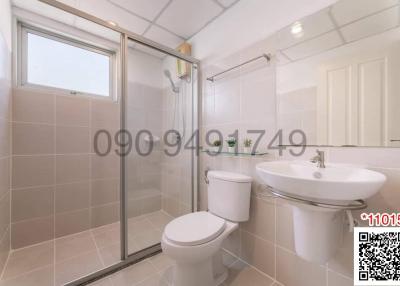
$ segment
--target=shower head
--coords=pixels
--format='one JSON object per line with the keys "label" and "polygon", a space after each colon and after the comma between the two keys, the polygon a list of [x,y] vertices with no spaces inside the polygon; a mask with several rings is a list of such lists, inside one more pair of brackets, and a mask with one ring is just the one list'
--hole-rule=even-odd
{"label": "shower head", "polygon": [[173,81],[172,78],[170,71],[166,69],[165,71],[164,69],[164,74],[169,80],[171,84],[173,92],[175,93],[179,93],[180,90],[179,87],[176,86]]}

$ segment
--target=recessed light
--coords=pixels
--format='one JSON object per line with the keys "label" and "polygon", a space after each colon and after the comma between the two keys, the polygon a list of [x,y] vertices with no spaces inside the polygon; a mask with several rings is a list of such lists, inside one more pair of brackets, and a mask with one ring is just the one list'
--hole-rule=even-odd
{"label": "recessed light", "polygon": [[291,27],[291,32],[295,37],[299,37],[303,36],[304,32],[303,34],[303,27],[301,22],[297,21],[298,22],[293,23]]}

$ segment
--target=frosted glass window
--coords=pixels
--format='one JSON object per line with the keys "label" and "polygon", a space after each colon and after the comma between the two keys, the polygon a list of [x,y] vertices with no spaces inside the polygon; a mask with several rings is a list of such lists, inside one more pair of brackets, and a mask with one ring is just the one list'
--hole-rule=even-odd
{"label": "frosted glass window", "polygon": [[47,37],[36,33],[33,33],[28,30],[25,35],[25,61],[24,68],[26,69],[25,73],[24,84],[36,85],[66,90],[72,94],[81,93],[106,97],[110,96],[112,81],[111,67],[112,63],[112,53],[108,54],[102,50],[97,50],[91,46],[86,47],[80,44],[63,39],[58,40],[57,38],[51,36]]}

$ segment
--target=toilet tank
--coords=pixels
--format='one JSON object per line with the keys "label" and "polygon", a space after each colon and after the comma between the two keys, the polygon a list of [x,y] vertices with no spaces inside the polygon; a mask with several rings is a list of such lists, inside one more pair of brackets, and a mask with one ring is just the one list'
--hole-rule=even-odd
{"label": "toilet tank", "polygon": [[252,178],[248,176],[231,172],[219,171],[209,171],[207,175],[208,181],[208,206],[210,212],[218,216],[233,222],[241,222],[249,220],[251,185]]}

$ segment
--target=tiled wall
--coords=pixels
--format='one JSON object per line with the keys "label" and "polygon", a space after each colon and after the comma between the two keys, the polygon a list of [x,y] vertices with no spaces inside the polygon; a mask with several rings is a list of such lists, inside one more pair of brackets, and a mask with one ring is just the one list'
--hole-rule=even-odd
{"label": "tiled wall", "polygon": [[[148,156],[141,156],[138,151],[143,153],[147,152],[150,145],[145,139],[148,134],[142,133],[139,137],[137,149],[133,147],[131,152],[126,159],[127,165],[126,165],[128,201],[128,216],[132,217],[160,210],[161,208],[161,168],[162,152],[160,148],[160,142],[156,142],[153,146],[153,150]],[[126,127],[133,136],[133,144],[135,144],[138,133],[142,130],[147,130],[154,136],[161,138],[162,120],[162,114],[161,110],[162,104],[162,89],[137,82],[130,82],[127,102],[127,110],[126,114],[127,118]]]}
{"label": "tiled wall", "polygon": [[11,105],[11,20],[10,5],[9,1],[2,1],[0,5],[1,16],[0,27],[0,273],[2,272],[8,256],[10,248],[10,163],[10,127]]}
{"label": "tiled wall", "polygon": [[[315,155],[315,148],[308,148],[302,157],[292,157],[286,150],[281,158],[274,152],[270,151],[270,155],[260,158],[235,158],[224,156],[213,157],[203,154],[201,160],[201,173],[207,168],[231,171],[251,175],[254,180],[252,187],[251,216],[248,222],[240,224],[240,229],[231,235],[225,243],[225,248],[267,275],[275,279],[280,283],[287,286],[353,286],[353,249],[352,234],[346,232],[341,249],[326,265],[320,265],[307,262],[296,255],[294,248],[292,213],[290,206],[284,201],[263,196],[262,184],[255,171],[255,165],[263,161],[287,159],[307,160]],[[313,107],[302,102],[302,94],[307,94],[313,90],[306,90],[302,93],[281,95],[277,98],[279,111],[285,111],[288,118],[279,117],[270,106],[275,106],[275,94],[274,75],[271,68],[261,66],[257,68],[233,73],[213,83],[203,81],[203,145],[205,133],[212,128],[221,130],[225,137],[235,129],[244,132],[250,126],[274,132],[274,119],[287,120],[288,124],[303,126],[302,118],[306,119],[307,112],[313,112]],[[398,212],[400,203],[400,150],[380,148],[327,148],[327,160],[331,162],[358,164],[383,173],[388,177],[388,181],[379,194],[369,200],[367,212]],[[262,42],[231,57],[218,61],[212,67],[208,66],[203,70],[205,78],[214,72],[233,65],[257,55],[264,51],[273,51],[273,47],[266,42]],[[207,209],[207,199],[206,186],[201,179],[200,203],[202,209]],[[293,110],[299,106],[303,106],[300,114],[293,114]],[[269,138],[262,144],[265,148]],[[297,115],[290,120],[291,115]],[[356,218],[360,213],[354,213]],[[304,125],[308,124],[304,119]]]}
{"label": "tiled wall", "polygon": [[[317,144],[316,135],[317,126],[315,118],[317,117],[317,87],[310,87],[308,88],[304,88],[289,92],[278,94],[277,95],[278,128],[283,130],[290,131],[298,129],[302,130],[305,134],[308,145],[313,145]],[[290,144],[288,136],[284,136],[284,144]]]}
{"label": "tiled wall", "polygon": [[[109,131],[112,138],[119,127],[119,105],[111,101],[81,97],[64,96],[15,87],[13,95],[12,138],[12,210],[11,214],[12,232],[12,248],[18,248],[54,238],[82,231],[94,227],[117,221],[119,217],[119,158],[112,147],[110,155],[102,157],[95,154],[93,144],[94,134],[101,129]],[[103,151],[105,136],[100,136],[99,147]]]}
{"label": "tiled wall", "polygon": [[[119,220],[119,208],[120,158],[115,151],[119,149],[116,140],[120,142],[121,136],[115,137],[120,129],[120,104],[109,100],[80,96],[71,96],[25,88],[15,88],[13,92],[12,143],[12,205],[11,218],[12,248],[18,248],[114,222]],[[161,60],[143,53],[130,50],[129,77],[126,114],[127,118],[126,127],[132,136],[132,149],[126,159],[126,173],[128,197],[128,216],[132,217],[156,211],[161,209],[161,163],[162,157],[160,146],[156,145],[150,156],[139,156],[135,147],[138,130],[146,129],[161,138],[162,114]],[[95,133],[100,130],[106,130],[110,134],[111,144],[110,153],[106,156],[100,156],[95,153],[94,144]],[[107,137],[103,132],[98,138],[98,149],[102,154],[107,148]],[[147,149],[143,133],[138,142],[141,151]]]}
{"label": "tiled wall", "polygon": [[[192,133],[192,82],[179,81],[179,85],[181,90],[179,95],[173,92],[169,84],[163,90],[163,96],[162,105],[163,121],[162,128],[164,134],[173,129],[178,131],[183,136],[180,152],[175,156],[170,156],[163,152],[162,155],[162,182],[161,186],[162,194],[162,209],[172,216],[176,217],[191,212],[192,198],[192,173],[192,153],[190,149],[185,149],[184,145],[190,140]],[[174,153],[177,149],[176,147],[168,148],[166,145],[165,147],[170,153]],[[183,126],[183,114],[185,117],[185,127]],[[177,118],[174,125],[174,115]],[[186,130],[183,134],[183,127]],[[176,103],[178,103],[176,111]]]}

